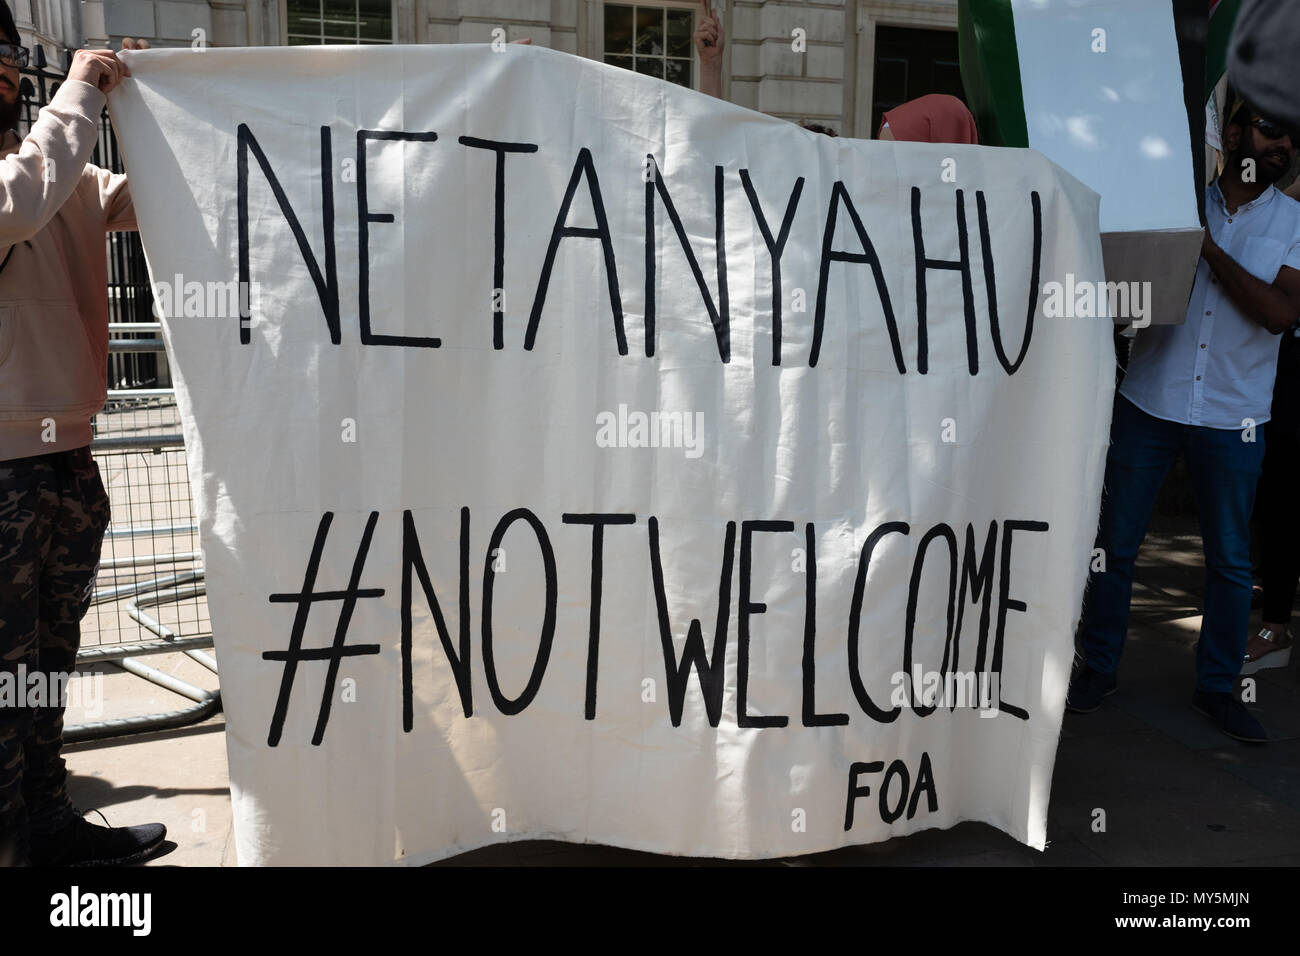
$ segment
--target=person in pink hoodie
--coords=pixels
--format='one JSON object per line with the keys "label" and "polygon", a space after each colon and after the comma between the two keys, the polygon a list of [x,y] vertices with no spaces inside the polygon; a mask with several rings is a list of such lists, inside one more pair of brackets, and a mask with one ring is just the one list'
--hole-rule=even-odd
{"label": "person in pink hoodie", "polygon": [[[66,789],[67,772],[61,754],[64,701],[56,691],[75,669],[81,620],[90,604],[110,504],[91,453],[91,419],[105,402],[108,337],[105,232],[137,228],[126,177],[89,164],[107,95],[130,71],[111,50],[78,50],[64,79],[23,140],[15,132],[20,109],[19,68],[27,60],[9,6],[0,0],[0,231],[0,865],[122,864],[143,859],[161,847],[166,831],[161,824],[116,828],[93,825],[72,807]],[[45,674],[44,689],[30,676]]]}

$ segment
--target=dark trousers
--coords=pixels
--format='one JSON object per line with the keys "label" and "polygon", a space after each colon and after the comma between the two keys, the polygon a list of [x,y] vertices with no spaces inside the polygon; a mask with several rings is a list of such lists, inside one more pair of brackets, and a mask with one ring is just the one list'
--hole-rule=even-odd
{"label": "dark trousers", "polygon": [[1268,443],[1259,487],[1256,515],[1257,536],[1263,592],[1261,620],[1289,625],[1300,576],[1300,341],[1289,332],[1283,334],[1272,406],[1272,418],[1268,425]]}
{"label": "dark trousers", "polygon": [[[11,689],[19,686],[19,674],[45,673],[47,687],[65,686],[66,677],[54,684],[53,677],[72,674],[80,641],[80,622],[90,606],[103,536],[109,520],[109,501],[88,447],[36,457],[0,462],[0,681],[7,672]],[[74,812],[65,789],[66,769],[61,755],[64,699],[36,700],[21,686],[19,696],[0,707],[0,858],[22,858],[29,833],[48,833],[65,824]]]}
{"label": "dark trousers", "polygon": [[1300,444],[1294,434],[1276,434],[1270,421],[1269,437],[1259,489],[1258,514],[1258,537],[1263,591],[1262,620],[1289,625],[1300,576],[1300,483]]}
{"label": "dark trousers", "polygon": [[1185,455],[1192,483],[1203,540],[1205,563],[1204,613],[1197,653],[1197,688],[1209,692],[1230,692],[1243,660],[1252,591],[1249,522],[1265,450],[1264,426],[1248,441],[1244,432],[1178,424],[1150,416],[1122,397],[1117,397],[1105,474],[1105,488],[1096,546],[1101,549],[1106,567],[1090,574],[1079,638],[1080,649],[1092,670],[1115,674],[1127,632],[1134,564],[1160,489],[1178,454]]}

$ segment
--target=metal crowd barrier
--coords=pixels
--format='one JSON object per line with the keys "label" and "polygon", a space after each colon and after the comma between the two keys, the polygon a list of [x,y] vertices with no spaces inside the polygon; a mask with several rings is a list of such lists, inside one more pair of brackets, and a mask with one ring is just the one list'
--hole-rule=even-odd
{"label": "metal crowd barrier", "polygon": [[[150,730],[169,729],[204,720],[220,709],[220,695],[168,674],[136,658],[179,651],[216,674],[216,661],[204,651],[213,647],[197,528],[187,477],[185,453],[174,389],[110,389],[104,410],[95,418],[92,450],[111,501],[111,519],[105,537],[90,611],[82,622],[82,646],[77,658],[79,667],[108,662],[188,699],[189,704],[168,712],[84,723],[64,729],[67,741],[98,739]],[[162,349],[161,337],[110,341],[110,352],[133,352]],[[159,328],[140,328],[145,323],[113,324],[112,333],[159,333]]]}

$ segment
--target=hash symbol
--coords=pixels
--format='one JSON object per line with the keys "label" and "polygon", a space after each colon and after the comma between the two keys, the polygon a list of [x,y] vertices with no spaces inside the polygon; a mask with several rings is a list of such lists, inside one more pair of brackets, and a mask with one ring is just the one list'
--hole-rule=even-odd
{"label": "hash symbol", "polygon": [[[263,651],[263,660],[284,661],[285,667],[268,737],[268,746],[277,746],[280,740],[299,660],[329,660],[329,665],[312,745],[321,745],[329,716],[341,658],[349,656],[380,654],[379,644],[345,646],[346,633],[358,598],[377,598],[384,594],[383,588],[359,589],[359,582],[379,513],[370,513],[354,562],[346,591],[313,591],[324,545],[334,512],[325,512],[319,523],[301,593],[272,593],[268,599],[273,603],[294,603],[298,605],[287,651]],[[343,600],[332,647],[303,649],[301,645],[312,602]]]}

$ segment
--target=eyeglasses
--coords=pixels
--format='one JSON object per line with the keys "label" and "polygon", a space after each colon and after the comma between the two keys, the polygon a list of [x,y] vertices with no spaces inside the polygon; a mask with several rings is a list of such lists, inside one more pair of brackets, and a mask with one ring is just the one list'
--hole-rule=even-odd
{"label": "eyeglasses", "polygon": [[0,43],[0,62],[7,66],[20,68],[26,66],[29,60],[29,53],[28,49],[20,45],[8,43]]}
{"label": "eyeglasses", "polygon": [[27,65],[29,58],[29,51],[24,47],[18,44],[0,44],[0,62],[7,66],[20,68]]}
{"label": "eyeglasses", "polygon": [[1266,119],[1261,118],[1257,118],[1250,121],[1248,125],[1255,127],[1268,139],[1278,140],[1290,135],[1288,131]]}

